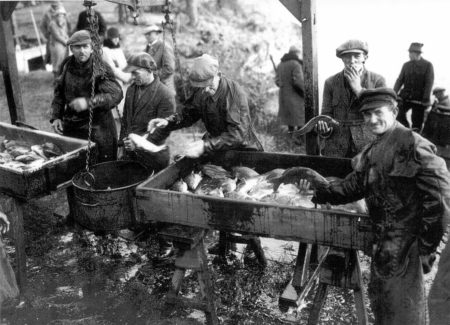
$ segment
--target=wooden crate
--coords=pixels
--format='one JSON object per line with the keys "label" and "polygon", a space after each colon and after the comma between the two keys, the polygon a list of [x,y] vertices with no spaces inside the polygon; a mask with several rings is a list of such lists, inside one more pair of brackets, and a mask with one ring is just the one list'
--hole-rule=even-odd
{"label": "wooden crate", "polygon": [[[42,144],[46,142],[52,142],[64,151],[65,154],[50,160],[42,164],[39,168],[35,168],[26,170],[18,170],[0,165],[0,192],[20,198],[27,199],[46,195],[55,190],[58,185],[71,179],[75,173],[85,168],[85,163],[88,141],[62,136],[52,133],[24,128],[5,123],[0,123],[0,136],[4,136],[9,140],[20,140],[32,144]],[[92,144],[94,149],[96,144]]]}
{"label": "wooden crate", "polygon": [[[288,240],[293,240],[329,246],[357,249],[368,249],[371,245],[371,238],[369,218],[364,214],[355,214],[337,210],[313,209],[239,200],[176,192],[167,189],[179,178],[187,175],[199,161],[190,159],[183,159],[161,171],[137,187],[136,194],[138,213],[137,218],[138,222],[145,223],[152,221],[158,221],[204,228],[229,231]],[[277,168],[286,168],[296,166],[303,166],[313,168],[325,176],[343,177],[351,171],[350,160],[311,156],[273,153],[229,151],[223,154],[216,155],[207,161],[229,168],[233,166],[240,165],[251,167],[262,173]]]}

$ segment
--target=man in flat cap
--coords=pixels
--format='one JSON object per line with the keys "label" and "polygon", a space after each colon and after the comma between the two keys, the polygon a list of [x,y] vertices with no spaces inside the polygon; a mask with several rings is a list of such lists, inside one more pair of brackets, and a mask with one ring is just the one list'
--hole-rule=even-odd
{"label": "man in flat cap", "polygon": [[340,72],[332,76],[325,81],[321,114],[328,115],[332,117],[340,122],[340,127],[333,129],[325,122],[321,121],[318,126],[319,136],[327,138],[323,154],[327,156],[352,158],[369,142],[374,138],[364,126],[362,115],[358,110],[360,105],[359,94],[365,89],[369,89],[385,87],[385,79],[380,75],[367,70],[364,65],[368,57],[368,46],[366,42],[359,40],[348,40],[336,49],[336,56],[342,60],[345,68]]}
{"label": "man in flat cap", "polygon": [[93,108],[92,133],[92,140],[97,144],[98,154],[98,162],[115,160],[117,152],[117,134],[111,110],[122,100],[123,94],[120,86],[117,82],[111,68],[100,59],[100,66],[95,67],[102,73],[96,75],[94,97],[91,97],[91,92],[93,68],[93,50],[90,34],[86,29],[74,33],[69,39],[67,43],[73,54],[62,61],[60,73],[56,80],[54,98],[51,105],[52,109],[52,116],[50,121],[55,132],[67,136],[83,139],[87,139],[89,134],[89,107]]}
{"label": "man in flat cap", "polygon": [[144,51],[151,55],[156,63],[157,67],[157,73],[162,83],[164,83],[174,94],[176,93],[175,86],[174,78],[175,66],[175,61],[174,52],[171,44],[167,40],[163,41],[160,39],[160,35],[163,31],[159,26],[155,25],[150,25],[144,29],[144,34],[147,40],[147,45]]}
{"label": "man in flat cap", "polygon": [[300,57],[300,51],[296,46],[291,46],[288,53],[284,54],[276,70],[276,84],[280,87],[279,96],[279,105],[278,118],[282,124],[288,126],[288,131],[292,132],[303,126],[305,122],[304,99],[304,87],[303,66],[303,62]]}
{"label": "man in flat cap", "polygon": [[140,142],[138,137],[144,136],[144,140],[158,146],[164,145],[166,139],[171,132],[166,129],[158,129],[151,134],[147,134],[147,127],[150,120],[157,118],[166,118],[175,113],[175,95],[163,84],[155,73],[157,68],[154,60],[148,53],[142,52],[130,56],[125,72],[131,72],[132,78],[132,83],[127,89],[122,120],[122,126],[119,139],[119,143],[126,150],[118,155],[126,159],[137,160],[145,165],[150,173],[159,171],[164,168],[169,164],[170,154],[167,148],[158,152],[152,152],[141,147],[142,139]]}
{"label": "man in flat cap", "polygon": [[[154,132],[159,128],[165,128],[169,130],[175,130],[193,125],[197,120],[202,120],[207,131],[202,139],[187,144],[183,153],[186,157],[196,158],[206,154],[212,154],[219,151],[236,150],[245,150],[262,151],[263,147],[256,136],[251,120],[247,96],[242,88],[234,81],[223,76],[219,70],[219,64],[217,59],[207,54],[195,58],[189,74],[190,83],[194,90],[192,96],[187,99],[181,112],[164,119],[159,118],[151,120],[148,127],[149,132]],[[251,246],[261,245],[255,237]],[[220,242],[225,241],[226,236],[221,232]]]}
{"label": "man in flat cap", "polygon": [[422,43],[412,43],[408,49],[410,61],[404,64],[394,86],[395,91],[402,100],[399,104],[399,113],[397,118],[404,126],[409,126],[406,116],[407,112],[412,109],[411,120],[411,127],[419,133],[422,129],[425,111],[431,104],[430,98],[434,80],[434,69],[432,63],[422,58]]}
{"label": "man in flat cap", "polygon": [[[127,89],[122,120],[122,125],[119,140],[119,159],[135,160],[143,164],[147,169],[149,173],[155,173],[168,166],[170,158],[170,153],[167,146],[162,147],[171,130],[161,128],[156,130],[152,134],[147,133],[147,127],[150,120],[157,118],[166,118],[175,113],[175,95],[169,88],[160,81],[159,77],[156,73],[157,67],[155,62],[149,53],[141,52],[130,56],[125,71],[132,73],[132,83]],[[170,256],[173,252],[173,244],[159,237],[159,258],[164,259]],[[164,224],[158,223],[157,226],[160,227]]]}
{"label": "man in flat cap", "polygon": [[359,97],[360,109],[367,127],[376,139],[369,144],[354,158],[352,163],[354,170],[345,179],[331,183],[325,188],[317,189],[313,200],[317,203],[343,204],[365,198],[373,227],[374,240],[372,253],[371,278],[369,285],[369,295],[375,318],[375,324],[427,324],[427,302],[424,287],[423,274],[429,272],[434,259],[436,249],[443,235],[449,217],[450,207],[450,176],[443,159],[437,156],[435,145],[396,121],[398,111],[395,92],[387,87],[362,91]]}

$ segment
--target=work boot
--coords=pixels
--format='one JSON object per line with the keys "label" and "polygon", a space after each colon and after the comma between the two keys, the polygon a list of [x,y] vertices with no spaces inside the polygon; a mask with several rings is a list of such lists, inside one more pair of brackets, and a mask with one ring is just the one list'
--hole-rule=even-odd
{"label": "work boot", "polygon": [[264,252],[263,247],[262,249],[260,238],[256,237],[251,237],[244,251],[244,263],[249,266],[258,265],[264,269],[267,265],[267,261]]}

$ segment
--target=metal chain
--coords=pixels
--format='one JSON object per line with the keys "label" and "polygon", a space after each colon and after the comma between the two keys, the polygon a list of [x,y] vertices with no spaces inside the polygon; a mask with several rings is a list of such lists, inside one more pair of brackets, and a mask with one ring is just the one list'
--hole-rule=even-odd
{"label": "metal chain", "polygon": [[102,54],[101,41],[98,32],[98,16],[96,16],[94,10],[91,8],[96,4],[93,2],[88,0],[84,0],[84,4],[86,8],[87,17],[89,24],[93,50],[92,57],[92,63],[91,88],[91,95],[89,103],[89,114],[88,137],[88,146],[86,158],[86,172],[90,172],[89,168],[91,151],[92,141],[93,105],[94,107],[95,89],[95,81],[98,76],[104,76],[106,72],[102,64]]}
{"label": "metal chain", "polygon": [[167,24],[170,28],[171,36],[172,36],[172,40],[174,48],[174,53],[176,66],[176,70],[179,71],[180,75],[181,83],[184,99],[188,98],[187,97],[187,94],[183,76],[183,73],[181,69],[181,65],[180,61],[178,48],[176,39],[175,34],[175,26],[174,22],[170,17],[170,1],[166,0],[166,3],[163,10],[165,21],[162,23],[163,27],[163,42],[165,42],[165,31]]}

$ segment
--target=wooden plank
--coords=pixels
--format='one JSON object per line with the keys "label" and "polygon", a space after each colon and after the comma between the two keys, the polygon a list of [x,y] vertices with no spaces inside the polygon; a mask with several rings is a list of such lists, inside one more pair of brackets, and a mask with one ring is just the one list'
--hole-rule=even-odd
{"label": "wooden plank", "polygon": [[[302,33],[303,58],[304,66],[303,64],[305,92],[305,120],[308,121],[319,114],[318,80],[317,48],[316,39],[316,0],[301,0],[301,13]],[[318,155],[317,137],[309,132],[306,136],[306,153],[312,155]]]}
{"label": "wooden plank", "polygon": [[364,250],[371,246],[371,234],[365,230],[369,223],[368,216],[359,214],[351,214],[335,211],[271,205],[265,203],[241,201],[224,198],[218,198],[163,190],[136,188],[136,195],[138,210],[137,222],[145,223],[157,221],[186,225],[196,227],[249,234],[286,240],[292,240],[321,245]]}
{"label": "wooden plank", "polygon": [[[13,123],[17,120],[25,121],[25,117],[22,100],[21,90],[17,68],[15,49],[11,21],[8,17],[8,20],[0,19],[0,67],[2,72],[10,115],[11,122]],[[10,9],[11,4],[7,3],[0,4],[3,15],[6,6]]]}

